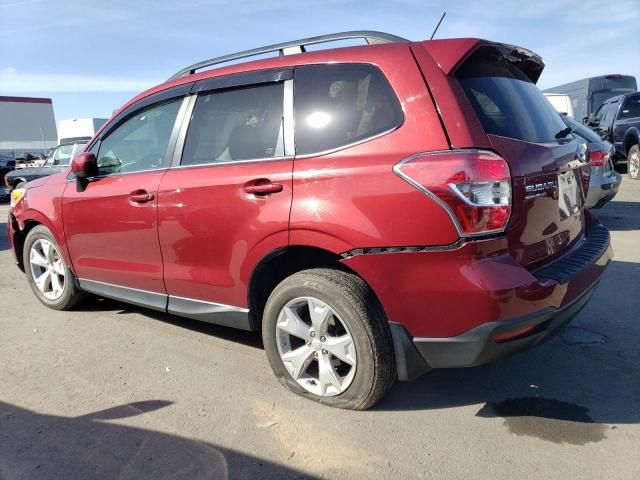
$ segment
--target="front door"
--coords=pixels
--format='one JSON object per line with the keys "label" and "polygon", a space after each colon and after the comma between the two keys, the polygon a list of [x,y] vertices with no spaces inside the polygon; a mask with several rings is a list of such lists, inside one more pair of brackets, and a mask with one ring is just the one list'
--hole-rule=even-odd
{"label": "front door", "polygon": [[133,302],[162,309],[166,308],[166,294],[163,281],[163,270],[157,228],[157,201],[158,187],[170,160],[167,152],[172,133],[177,127],[178,113],[184,98],[175,98],[132,112],[90,149],[98,157],[99,175],[87,184],[81,192],[73,181],[68,184],[63,197],[63,213],[66,239],[74,269],[82,288],[107,296],[124,297]]}
{"label": "front door", "polygon": [[291,101],[291,80],[271,82],[217,90],[202,91],[196,98],[187,132],[180,133],[184,141],[181,157],[174,160],[175,166],[167,171],[160,184],[158,206],[160,247],[165,264],[165,284],[169,297],[168,310],[174,313],[246,329],[247,283],[253,267],[264,255],[288,244],[288,225],[292,194],[292,157],[288,155],[290,143],[285,132],[291,126],[292,109],[283,106]]}

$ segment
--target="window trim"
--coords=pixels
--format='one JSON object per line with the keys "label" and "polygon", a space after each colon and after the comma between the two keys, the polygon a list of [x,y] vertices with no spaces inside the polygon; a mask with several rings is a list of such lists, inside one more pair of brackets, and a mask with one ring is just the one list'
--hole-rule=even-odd
{"label": "window trim", "polygon": [[[105,174],[100,174],[87,180],[91,181],[98,180],[104,178],[138,173],[162,171],[170,167],[180,128],[184,121],[189,97],[183,97],[177,112],[163,159],[161,166],[151,169],[136,170],[127,172],[116,172]],[[89,151],[93,146],[98,144],[98,148],[96,157],[98,159],[103,140],[107,138],[110,134],[127,120],[140,112],[170,102],[180,96],[170,96],[170,97],[162,99],[157,102],[144,105],[135,104],[141,108],[133,110],[125,117],[118,121],[118,124],[112,128],[105,134],[96,139],[85,151]]]}
{"label": "window trim", "polygon": [[[302,68],[323,66],[327,67],[336,66],[364,66],[369,67],[377,71],[385,80],[396,101],[400,108],[401,116],[400,122],[395,126],[374,135],[370,136],[339,146],[324,150],[302,154],[297,154],[294,147],[294,155],[295,159],[304,159],[327,155],[341,151],[374,140],[391,133],[401,128],[406,123],[406,114],[404,106],[397,93],[393,85],[389,80],[387,76],[378,65],[368,62],[340,62],[338,63],[317,63],[300,65],[295,67],[294,72],[294,83],[295,81],[295,71]],[[293,137],[295,141],[295,99],[292,97],[294,121]]]}
{"label": "window trim", "polygon": [[105,138],[116,128],[130,117],[141,110],[156,104],[163,103],[175,98],[187,96],[193,86],[193,82],[170,88],[148,96],[141,99],[120,112],[111,120],[107,124],[105,128],[85,147],[85,151],[89,150],[98,142]]}
{"label": "window trim", "polygon": [[[288,160],[293,159],[292,149],[294,149],[293,138],[293,77],[281,81],[273,82],[270,70],[268,75],[256,75],[257,72],[253,72],[249,75],[243,75],[242,82],[250,77],[254,79],[257,83],[239,83],[232,87],[210,88],[198,91],[188,97],[189,101],[185,111],[184,120],[178,133],[174,150],[169,168],[174,169],[231,165],[244,163]],[[219,162],[208,162],[196,164],[182,165],[181,163],[189,127],[193,119],[193,113],[196,102],[200,95],[211,92],[234,90],[268,84],[283,83],[283,120],[284,156],[278,156]],[[293,74],[293,69],[288,70]]]}

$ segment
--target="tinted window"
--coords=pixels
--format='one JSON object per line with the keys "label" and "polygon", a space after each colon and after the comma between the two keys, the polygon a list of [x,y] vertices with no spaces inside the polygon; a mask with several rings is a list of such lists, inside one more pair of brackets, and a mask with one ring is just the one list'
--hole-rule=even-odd
{"label": "tinted window", "polygon": [[622,109],[620,113],[620,118],[629,118],[640,117],[640,96],[629,96],[626,100]]}
{"label": "tinted window", "polygon": [[398,101],[386,79],[378,69],[370,65],[320,65],[295,68],[294,102],[295,108],[295,141],[297,154],[307,154],[329,150],[363,140],[394,128],[402,124],[403,114]]}
{"label": "tinted window", "polygon": [[187,134],[181,164],[190,165],[276,157],[283,156],[283,83],[277,83],[247,88],[202,94],[197,99],[192,118]]}
{"label": "tinted window", "polygon": [[487,133],[533,142],[547,142],[556,141],[555,134],[566,127],[558,114],[540,91],[516,65],[502,56],[498,50],[490,47],[485,47],[477,50],[475,54],[458,69],[456,75]]}
{"label": "tinted window", "polygon": [[162,167],[164,158],[170,137],[182,99],[176,99],[169,102],[152,106],[134,114],[117,127],[105,138],[100,143],[98,157],[98,164],[101,174],[123,173],[137,171],[154,169]]}

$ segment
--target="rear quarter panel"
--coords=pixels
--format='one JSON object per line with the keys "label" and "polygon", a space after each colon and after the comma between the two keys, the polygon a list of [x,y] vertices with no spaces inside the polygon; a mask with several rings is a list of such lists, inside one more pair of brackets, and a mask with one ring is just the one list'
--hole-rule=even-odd
{"label": "rear quarter panel", "polygon": [[450,244],[458,239],[455,227],[445,211],[428,197],[394,174],[393,166],[404,158],[419,152],[448,149],[448,143],[426,85],[408,45],[402,45],[392,49],[371,51],[367,56],[341,59],[346,62],[365,62],[377,65],[387,78],[400,102],[404,113],[404,123],[394,131],[360,144],[322,155],[297,157],[294,162],[292,211],[290,221],[290,244],[315,246],[339,253],[354,248]]}

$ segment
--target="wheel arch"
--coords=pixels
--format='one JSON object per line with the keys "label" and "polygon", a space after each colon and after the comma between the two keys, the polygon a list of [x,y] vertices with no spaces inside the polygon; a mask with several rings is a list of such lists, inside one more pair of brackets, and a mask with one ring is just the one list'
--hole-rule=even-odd
{"label": "wheel arch", "polygon": [[635,145],[640,144],[640,130],[635,127],[631,127],[625,134],[623,145],[627,156],[632,146]]}
{"label": "wheel arch", "polygon": [[272,291],[281,281],[297,272],[313,268],[329,268],[350,273],[362,278],[359,274],[350,268],[341,261],[342,257],[335,253],[315,246],[303,245],[294,245],[273,250],[263,257],[256,265],[251,274],[248,285],[248,296],[247,300],[251,314],[253,325],[259,329],[261,324],[264,307]]}
{"label": "wheel arch", "polygon": [[24,272],[25,271],[24,260],[24,243],[29,232],[34,228],[43,224],[35,220],[30,219],[25,221],[22,229],[15,229],[13,241],[17,263],[18,267]]}

